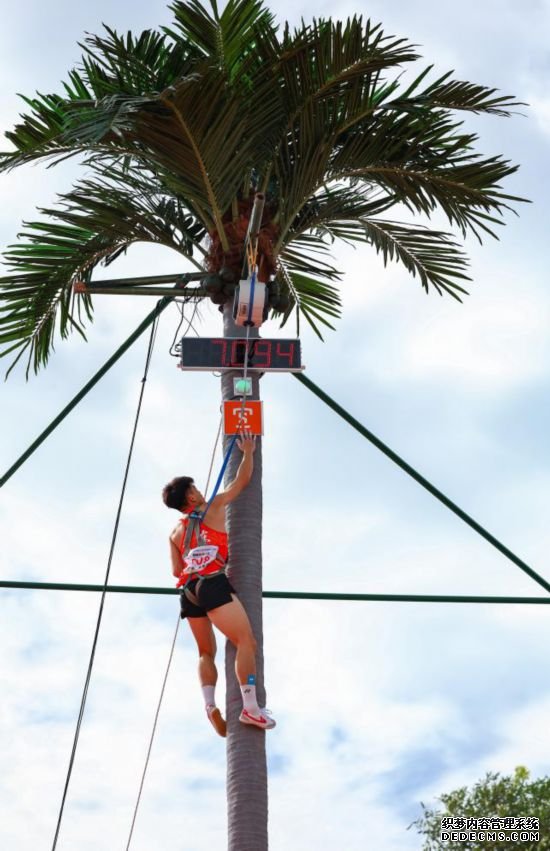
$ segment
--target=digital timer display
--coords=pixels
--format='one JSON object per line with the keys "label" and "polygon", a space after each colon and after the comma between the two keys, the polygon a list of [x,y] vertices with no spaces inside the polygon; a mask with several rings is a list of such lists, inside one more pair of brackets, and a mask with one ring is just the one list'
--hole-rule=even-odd
{"label": "digital timer display", "polygon": [[246,340],[242,338],[195,338],[183,337],[180,344],[181,366],[183,370],[203,370],[216,371],[244,369],[246,348],[248,344],[248,370],[253,371],[277,371],[296,372],[302,370],[300,341],[296,339],[263,339],[259,338]]}

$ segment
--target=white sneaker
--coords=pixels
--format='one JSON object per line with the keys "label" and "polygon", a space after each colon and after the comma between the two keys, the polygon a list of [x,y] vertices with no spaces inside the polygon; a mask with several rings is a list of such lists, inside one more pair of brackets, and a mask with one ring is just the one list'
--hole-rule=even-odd
{"label": "white sneaker", "polygon": [[260,709],[258,715],[255,714],[243,708],[243,709],[239,717],[239,721],[245,724],[252,725],[265,730],[272,729],[276,726],[276,722],[269,711],[265,709]]}
{"label": "white sneaker", "polygon": [[209,704],[206,708],[207,716],[217,733],[222,737],[226,737],[226,722],[218,707]]}

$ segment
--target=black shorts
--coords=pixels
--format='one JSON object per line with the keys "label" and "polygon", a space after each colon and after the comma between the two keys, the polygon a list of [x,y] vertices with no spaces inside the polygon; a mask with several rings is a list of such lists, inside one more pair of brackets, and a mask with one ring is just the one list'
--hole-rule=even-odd
{"label": "black shorts", "polygon": [[207,616],[207,612],[233,601],[231,595],[236,592],[223,572],[211,578],[195,578],[186,585],[197,598],[199,602],[198,606],[190,601],[182,589],[180,596],[181,610],[181,618],[195,618]]}

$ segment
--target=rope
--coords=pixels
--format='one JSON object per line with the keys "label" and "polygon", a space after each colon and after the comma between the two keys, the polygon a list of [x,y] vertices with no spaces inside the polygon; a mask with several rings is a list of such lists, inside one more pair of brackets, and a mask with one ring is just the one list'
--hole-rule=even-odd
{"label": "rope", "polygon": [[293,373],[294,377],[302,383],[360,433],[423,487],[466,523],[548,592],[550,592],[550,584],[541,576],[447,497],[381,441],[371,432],[354,418],[344,409],[309,379],[301,374]]}
{"label": "rope", "polygon": [[247,329],[252,323],[252,315],[254,304],[255,287],[256,275],[256,271],[254,267],[251,277],[250,294],[248,313],[247,322]]}
{"label": "rope", "polygon": [[210,463],[207,479],[205,487],[205,492],[207,492],[209,485],[212,471],[215,457],[215,455],[221,433],[222,426],[223,422],[223,418],[220,418],[217,435],[215,441]]}
{"label": "rope", "polygon": [[142,404],[145,386],[151,360],[158,324],[158,314],[154,319],[147,352],[145,366],[130,445],[112,537],[96,626],[81,702],[67,775],[61,802],[55,834],[52,847],[52,851],[56,849],[68,790],[75,758],[88,692],[102,618],[108,583],[114,550],[117,537],[119,524],[129,471]]}
{"label": "rope", "polygon": [[177,622],[166,670],[156,711],[145,762],[137,798],[127,844],[126,851],[129,851],[141,798],[155,735],[168,677],[172,661],[180,623],[180,616],[178,612]]}

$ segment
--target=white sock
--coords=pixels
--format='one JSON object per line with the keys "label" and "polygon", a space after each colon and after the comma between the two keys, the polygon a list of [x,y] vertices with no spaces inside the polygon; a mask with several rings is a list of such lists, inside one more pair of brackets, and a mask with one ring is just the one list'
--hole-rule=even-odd
{"label": "white sock", "polygon": [[241,684],[240,686],[243,702],[243,708],[254,715],[260,714],[260,712],[257,701],[256,692],[255,677],[254,675],[250,675],[246,684]]}
{"label": "white sock", "polygon": [[202,690],[206,707],[216,705],[215,700],[215,685],[202,685]]}

